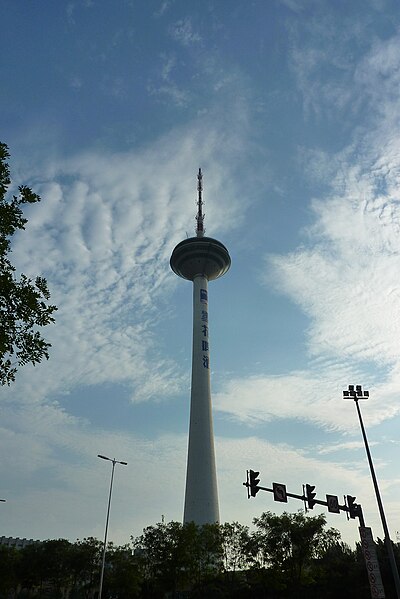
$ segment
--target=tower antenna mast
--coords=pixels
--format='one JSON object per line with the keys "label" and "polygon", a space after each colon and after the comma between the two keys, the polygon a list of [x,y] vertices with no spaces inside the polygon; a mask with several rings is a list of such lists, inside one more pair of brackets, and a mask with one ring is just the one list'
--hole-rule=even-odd
{"label": "tower antenna mast", "polygon": [[202,193],[203,189],[202,184],[202,172],[200,167],[197,175],[198,183],[197,187],[198,193],[198,198],[197,202],[198,210],[196,217],[197,224],[196,227],[196,236],[202,238],[200,237],[204,237],[205,230],[204,227],[204,215],[202,210],[203,206]]}

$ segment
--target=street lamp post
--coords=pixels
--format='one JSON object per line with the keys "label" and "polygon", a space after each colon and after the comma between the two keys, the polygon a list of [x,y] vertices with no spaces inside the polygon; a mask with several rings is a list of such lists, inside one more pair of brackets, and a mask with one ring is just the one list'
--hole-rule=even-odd
{"label": "street lamp post", "polygon": [[98,599],[102,599],[102,592],[104,575],[105,561],[107,541],[109,519],[111,500],[113,485],[115,464],[127,465],[127,462],[119,461],[114,458],[112,459],[106,456],[98,454],[99,458],[112,462],[112,468],[109,493],[107,512],[105,530],[101,570],[99,590]]}
{"label": "street lamp post", "polygon": [[363,422],[360,408],[358,402],[361,399],[369,399],[369,391],[363,391],[361,385],[349,385],[347,391],[343,391],[343,399],[351,398],[355,402],[361,429],[366,451],[377,502],[385,537],[385,542],[388,554],[397,595],[397,599],[400,599],[400,581],[392,545],[386,519],[377,479],[376,477],[365,429]]}

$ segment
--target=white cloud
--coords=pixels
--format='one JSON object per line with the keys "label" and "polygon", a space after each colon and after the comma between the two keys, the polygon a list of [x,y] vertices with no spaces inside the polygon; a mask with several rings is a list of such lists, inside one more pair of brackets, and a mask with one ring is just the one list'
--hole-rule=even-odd
{"label": "white cloud", "polygon": [[198,43],[202,40],[200,34],[193,30],[193,26],[190,17],[186,17],[174,23],[170,28],[170,33],[171,37],[182,44],[182,45],[187,46]]}
{"label": "white cloud", "polygon": [[303,0],[279,0],[280,3],[288,8],[295,13],[301,13],[304,9],[304,4]]}
{"label": "white cloud", "polygon": [[[363,440],[359,441],[355,441],[341,442],[331,445],[327,446],[323,445],[318,448],[318,454],[321,455],[327,454],[334,453],[345,450],[346,451],[352,451],[356,449],[360,449],[364,450],[365,446]],[[369,443],[370,448],[377,443]]]}
{"label": "white cloud", "polygon": [[172,518],[180,519],[184,484],[186,437],[165,436],[155,441],[146,440],[132,434],[114,433],[97,429],[83,420],[69,416],[57,406],[26,406],[17,413],[13,405],[3,411],[9,428],[15,431],[1,436],[0,447],[9,457],[0,467],[3,482],[2,491],[12,509],[7,516],[7,534],[40,538],[79,537],[92,535],[102,539],[111,467],[95,456],[100,453],[129,462],[127,467],[117,467],[113,495],[113,513],[110,525],[111,538],[122,544],[128,542],[131,533],[139,534],[142,527],[161,518],[161,508]]}
{"label": "white cloud", "polygon": [[177,67],[177,60],[175,55],[162,53],[161,55],[160,82],[152,80],[148,85],[148,92],[152,95],[164,99],[165,97],[168,101],[172,101],[175,106],[184,107],[188,105],[190,101],[192,91],[187,88],[183,88],[176,83],[173,77],[174,71]]}
{"label": "white cloud", "polygon": [[[382,85],[376,72],[386,60],[389,72],[395,64],[398,41],[396,36],[389,42],[382,42],[371,36],[371,12],[366,11],[358,14],[356,19],[340,17],[340,27],[337,26],[337,6],[315,3],[307,22],[294,17],[288,20],[287,25],[291,43],[290,66],[299,92],[302,98],[305,115],[310,119],[316,118],[319,122],[335,122],[339,130],[343,129],[346,133],[354,129],[355,118],[371,118],[372,112],[379,108],[379,99],[385,98],[386,82]],[[374,102],[366,108],[366,102],[372,98]],[[292,9],[296,11],[297,3],[293,3]],[[386,47],[380,52],[381,45]],[[370,51],[364,51],[370,45]]]}
{"label": "white cloud", "polygon": [[274,279],[278,287],[295,301],[311,319],[309,331],[309,350],[312,355],[342,356],[356,360],[369,360],[389,368],[398,367],[400,323],[397,317],[400,309],[400,289],[398,283],[398,274],[400,267],[400,187],[399,168],[400,144],[391,138],[382,144],[382,137],[362,158],[358,152],[358,164],[349,160],[346,167],[343,163],[332,195],[322,200],[313,200],[312,207],[315,218],[314,225],[308,229],[306,245],[285,256],[269,256],[267,262],[270,268],[266,279]]}
{"label": "white cloud", "polygon": [[[97,429],[83,420],[69,416],[57,406],[31,406],[27,404],[18,413],[11,404],[1,411],[8,429],[13,428],[14,442],[9,434],[0,436],[0,449],[7,458],[0,465],[0,475],[7,485],[2,487],[6,497],[4,534],[37,538],[80,538],[91,535],[102,538],[104,527],[111,466],[95,456],[100,453],[128,462],[128,466],[116,466],[109,533],[111,539],[120,544],[128,542],[131,534],[139,536],[143,527],[161,520],[163,514],[167,520],[182,520],[187,436],[167,434],[151,440],[132,434]],[[380,534],[368,473],[363,463],[328,462],[317,453],[313,456],[284,443],[272,444],[254,436],[239,439],[216,437],[216,448],[222,521],[238,520],[248,525],[263,511],[295,511],[303,507],[302,502],[290,499],[288,504],[275,504],[271,493],[260,492],[255,500],[248,501],[243,483],[249,468],[260,470],[262,485],[270,488],[273,482],[285,483],[289,492],[301,494],[303,483],[316,484],[319,499],[325,499],[325,493],[337,494],[340,500],[345,493],[356,495],[362,503],[369,524],[375,527],[374,534]],[[328,516],[328,524],[341,529],[345,540],[352,542],[357,533],[342,516]],[[380,479],[382,492],[389,500],[387,507],[388,517],[391,521],[398,508],[391,504],[392,494],[399,482]]]}
{"label": "white cloud", "polygon": [[173,70],[176,66],[177,61],[175,56],[173,55],[168,55],[162,54],[161,57],[163,61],[161,73],[161,78],[165,81],[170,81],[170,76]]}
{"label": "white cloud", "polygon": [[[310,360],[308,369],[279,376],[261,374],[246,379],[234,378],[226,383],[216,397],[216,408],[248,423],[281,418],[292,418],[346,431],[357,425],[355,419],[349,419],[343,407],[338,408],[342,391],[350,383],[363,383],[379,401],[365,408],[367,423],[376,424],[399,414],[398,395],[400,388],[400,290],[398,279],[400,264],[400,146],[398,139],[398,119],[395,125],[394,110],[389,93],[388,102],[392,109],[382,110],[379,122],[371,130],[357,129],[352,143],[337,155],[330,156],[316,151],[311,167],[312,176],[325,181],[331,189],[323,198],[314,198],[311,202],[313,223],[304,230],[304,244],[288,254],[266,256],[264,278],[267,288],[273,286],[292,300],[309,318],[306,350]],[[385,44],[375,44],[366,64],[371,65],[370,78],[376,70],[381,71],[385,55],[396,56],[400,44],[396,37]],[[387,73],[389,89],[397,87],[398,71],[394,58]]]}
{"label": "white cloud", "polygon": [[89,152],[40,168],[40,173],[48,171],[50,180],[34,185],[43,198],[41,203],[27,208],[28,226],[16,239],[13,249],[13,261],[21,271],[32,277],[41,272],[48,280],[53,302],[59,307],[55,324],[43,331],[52,344],[50,361],[37,367],[21,369],[16,385],[5,394],[20,397],[29,396],[32,400],[45,397],[51,393],[64,392],[79,384],[97,384],[103,382],[125,382],[132,386],[132,398],[141,400],[158,395],[162,397],[176,393],[182,384],[182,378],[174,362],[162,356],[156,345],[156,326],[167,307],[167,299],[176,281],[168,267],[172,248],[186,233],[193,234],[196,194],[196,174],[199,164],[204,168],[206,196],[223,199],[208,206],[207,217],[215,231],[232,227],[239,221],[238,216],[244,208],[226,188],[234,143],[204,122],[201,130],[193,128],[172,133],[140,152],[112,155]]}
{"label": "white cloud", "polygon": [[[352,402],[342,402],[342,391],[347,388],[348,382],[365,381],[366,375],[353,364],[330,365],[317,364],[308,371],[293,372],[287,375],[273,376],[261,375],[244,378],[231,378],[214,397],[215,408],[251,426],[264,422],[282,419],[295,419],[301,422],[309,422],[332,430],[336,429],[344,432],[357,430],[358,423]],[[364,408],[364,417],[366,424],[373,425],[392,417],[400,411],[395,390],[398,386],[392,382],[388,384],[374,387],[369,401]]]}
{"label": "white cloud", "polygon": [[374,109],[379,110],[383,115],[387,115],[388,107],[393,104],[397,104],[398,87],[400,82],[400,72],[399,68],[400,52],[400,33],[397,34],[385,40],[375,39],[373,40],[370,51],[358,66],[355,73],[356,81],[362,85],[364,93],[371,99]]}
{"label": "white cloud", "polygon": [[81,89],[83,85],[83,81],[82,80],[79,76],[72,76],[70,80],[70,86],[74,89],[79,90]]}
{"label": "white cloud", "polygon": [[75,25],[75,20],[73,16],[75,9],[75,5],[73,2],[69,2],[66,7],[66,10],[67,20],[70,25]]}
{"label": "white cloud", "polygon": [[172,101],[175,106],[182,107],[187,106],[189,102],[190,97],[190,93],[188,91],[181,89],[178,85],[173,82],[167,83],[155,86],[156,85],[150,84],[148,87],[148,92],[152,95],[167,98],[167,100]]}
{"label": "white cloud", "polygon": [[175,0],[163,0],[160,5],[159,9],[153,13],[156,18],[162,17],[170,8],[173,4]]}

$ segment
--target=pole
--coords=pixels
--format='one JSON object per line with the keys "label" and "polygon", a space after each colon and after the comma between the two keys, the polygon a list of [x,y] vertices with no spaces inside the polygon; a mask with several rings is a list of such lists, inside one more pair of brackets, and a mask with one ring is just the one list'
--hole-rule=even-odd
{"label": "pole", "polygon": [[356,394],[353,398],[356,404],[357,411],[361,428],[369,465],[374,487],[379,510],[382,524],[385,536],[385,542],[396,590],[397,599],[400,599],[400,581],[392,544],[390,537],[385,515],[378,484],[374,469],[373,463],[363,422],[360,408],[358,404],[359,397]]}
{"label": "pole", "polygon": [[105,563],[106,550],[108,529],[109,518],[111,501],[112,491],[113,486],[114,472],[116,461],[115,459],[112,459],[112,469],[110,485],[108,503],[105,530],[103,550],[101,571],[99,591],[98,599],[102,599],[102,593],[104,573]]}
{"label": "pole", "polygon": [[103,549],[101,570],[99,590],[98,599],[102,598],[103,581],[104,577],[105,561],[107,541],[108,528],[110,511],[111,500],[112,494],[114,475],[114,471],[116,463],[123,465],[127,465],[127,462],[119,461],[114,458],[112,459],[98,453],[99,458],[112,462],[112,469],[109,492],[107,512],[105,530]]}

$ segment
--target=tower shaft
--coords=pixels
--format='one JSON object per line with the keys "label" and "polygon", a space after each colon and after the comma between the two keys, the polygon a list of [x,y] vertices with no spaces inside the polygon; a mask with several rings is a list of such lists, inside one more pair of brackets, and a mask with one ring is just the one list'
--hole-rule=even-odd
{"label": "tower shaft", "polygon": [[184,516],[184,522],[193,522],[200,524],[219,522],[218,494],[215,457],[210,382],[210,359],[208,309],[208,278],[204,275],[197,275],[193,280],[193,339],[190,419]]}
{"label": "tower shaft", "polygon": [[219,511],[211,400],[210,383],[210,361],[208,307],[208,282],[218,279],[230,269],[231,261],[227,248],[218,240],[204,236],[204,221],[202,193],[202,172],[199,168],[197,188],[198,192],[196,237],[183,240],[173,250],[170,261],[171,268],[176,275],[193,282],[193,339],[190,419],[184,515],[184,522],[194,522],[198,525],[219,522]]}

